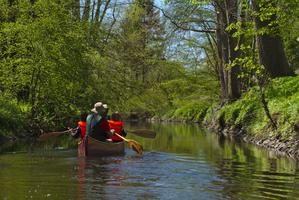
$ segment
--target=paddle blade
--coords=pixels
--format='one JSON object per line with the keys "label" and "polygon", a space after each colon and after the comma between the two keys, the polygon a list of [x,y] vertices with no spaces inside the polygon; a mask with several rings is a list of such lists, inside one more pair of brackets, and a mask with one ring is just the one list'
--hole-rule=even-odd
{"label": "paddle blade", "polygon": [[136,141],[132,140],[127,140],[129,148],[130,148],[132,149],[140,155],[142,155],[143,151],[143,148],[141,144]]}
{"label": "paddle blade", "polygon": [[58,137],[66,133],[70,133],[70,132],[74,131],[74,129],[70,129],[68,130],[59,132],[55,132],[43,133],[43,134],[39,136],[37,140],[40,141],[44,141],[49,139]]}
{"label": "paddle blade", "polygon": [[155,138],[156,136],[156,132],[155,132],[151,130],[143,129],[140,129],[136,130],[126,130],[130,133],[132,133],[138,136],[146,138]]}

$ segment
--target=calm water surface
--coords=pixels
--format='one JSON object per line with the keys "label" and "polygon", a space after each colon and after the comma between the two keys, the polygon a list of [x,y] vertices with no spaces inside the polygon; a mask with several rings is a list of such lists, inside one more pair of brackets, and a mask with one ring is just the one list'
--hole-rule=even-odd
{"label": "calm water surface", "polygon": [[279,156],[254,146],[221,139],[215,134],[203,131],[198,126],[170,124],[165,125],[153,124],[148,127],[157,131],[157,137],[153,139],[146,139],[131,135],[127,136],[141,142],[145,150],[144,156],[137,156],[131,149],[126,149],[126,155],[117,157],[92,158],[82,159],[77,158],[75,149],[63,149],[59,147],[54,150],[50,150],[47,145],[30,148],[29,152],[8,152],[0,154],[0,200],[21,199],[91,199],[182,199],[186,200],[193,199],[299,199],[298,163],[293,160]]}

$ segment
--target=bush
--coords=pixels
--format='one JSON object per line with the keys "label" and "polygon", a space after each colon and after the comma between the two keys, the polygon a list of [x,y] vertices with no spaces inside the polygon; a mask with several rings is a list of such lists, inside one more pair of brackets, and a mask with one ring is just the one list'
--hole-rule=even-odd
{"label": "bush", "polygon": [[172,117],[179,119],[190,121],[188,120],[197,121],[199,122],[202,121],[204,117],[209,106],[210,105],[206,103],[208,102],[185,102],[179,107],[175,110]]}
{"label": "bush", "polygon": [[0,97],[0,125],[1,123],[0,135],[8,136],[13,134],[14,133],[18,133],[23,132],[25,121],[24,113],[28,111],[26,105],[18,104],[16,100],[5,94],[1,94]]}

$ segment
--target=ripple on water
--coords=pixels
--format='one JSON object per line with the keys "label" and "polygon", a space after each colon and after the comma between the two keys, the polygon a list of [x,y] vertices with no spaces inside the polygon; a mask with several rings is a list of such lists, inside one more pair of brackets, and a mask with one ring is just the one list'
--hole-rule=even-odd
{"label": "ripple on water", "polygon": [[256,166],[251,163],[243,162],[237,161],[239,162],[234,161],[231,159],[226,159],[224,160],[220,160],[218,165],[217,172],[221,177],[224,177],[225,183],[223,183],[225,192],[229,196],[238,196],[242,199],[284,199],[289,198],[295,195],[294,191],[294,187],[298,187],[298,181],[296,181],[298,175],[294,173],[271,171],[263,170],[265,171],[260,171]]}
{"label": "ripple on water", "polygon": [[190,126],[179,126],[161,125],[160,133],[155,140],[137,138],[145,148],[144,156],[137,156],[134,151],[127,149],[125,156],[78,159],[76,150],[68,150],[40,151],[29,153],[20,153],[0,155],[0,182],[6,184],[0,184],[0,199],[27,199],[31,198],[36,199],[132,199],[213,199],[233,199],[296,199],[299,195],[299,172],[297,164],[288,159],[277,158],[253,146],[240,144],[225,140],[219,140],[216,134],[205,134]]}
{"label": "ripple on water", "polygon": [[92,185],[92,190],[88,190],[87,193],[92,193],[96,196],[108,192],[109,194],[115,192],[120,193],[123,195],[132,195],[132,190],[135,197],[142,196],[144,195],[154,199],[156,198],[160,199],[161,198],[170,199],[175,197],[179,197],[191,199],[197,199],[199,194],[207,197],[210,196],[218,196],[211,190],[216,188],[221,189],[220,185],[211,186],[218,178],[214,176],[212,171],[204,161],[194,159],[185,155],[178,155],[169,153],[155,152],[145,153],[144,157],[137,157],[129,155],[124,157],[95,160],[87,160],[85,171],[86,176],[85,180],[87,185]]}

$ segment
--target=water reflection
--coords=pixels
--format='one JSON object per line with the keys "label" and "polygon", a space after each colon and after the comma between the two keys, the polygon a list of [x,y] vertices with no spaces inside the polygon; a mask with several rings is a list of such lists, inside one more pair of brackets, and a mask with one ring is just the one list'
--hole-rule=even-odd
{"label": "water reflection", "polygon": [[[142,197],[142,199],[147,198],[151,199],[156,196],[150,192],[144,190],[143,188],[147,187],[147,182],[157,180],[157,178],[144,177],[143,175],[149,168],[144,166],[143,158],[139,156],[131,155],[129,151],[128,156],[116,157],[90,158],[84,158],[78,159],[78,187],[79,195],[80,199],[91,199],[95,198],[108,199],[122,199],[130,194],[131,191],[134,191],[136,196]],[[140,168],[135,168],[136,165],[140,166]]]}
{"label": "water reflection", "polygon": [[[168,125],[167,127],[162,125],[153,125],[152,128],[156,129],[159,133],[157,140],[150,142],[142,138],[144,145],[148,148],[158,149],[162,151],[175,152],[178,154],[185,153],[191,154],[197,159],[206,161],[219,179],[213,184],[223,186],[222,193],[224,199],[254,199],[258,198],[269,199],[296,198],[298,194],[297,189],[299,189],[298,180],[298,166],[297,162],[268,151],[249,144],[241,144],[243,143],[228,140],[220,136],[206,132],[202,132],[199,127],[193,126],[177,125]],[[170,133],[172,137],[172,141],[167,139]],[[150,147],[147,142],[151,143]],[[169,143],[163,141],[168,140]],[[168,128],[172,126],[175,128]],[[200,132],[200,134],[193,134]]]}
{"label": "water reflection", "polygon": [[0,199],[42,199],[46,198],[57,199],[78,199],[82,200],[97,199],[234,199],[295,199],[299,196],[298,169],[298,164],[294,161],[248,144],[244,144],[224,139],[203,130],[196,126],[173,124],[154,124],[146,126],[157,131],[157,137],[153,139],[143,138],[129,134],[129,137],[139,141],[145,148],[144,156],[136,156],[134,151],[127,149],[125,156],[94,158],[77,158],[77,150],[49,150],[48,145],[45,150],[33,149],[31,153],[20,153],[12,154],[8,153],[0,155],[0,182],[6,184],[0,184]]}

